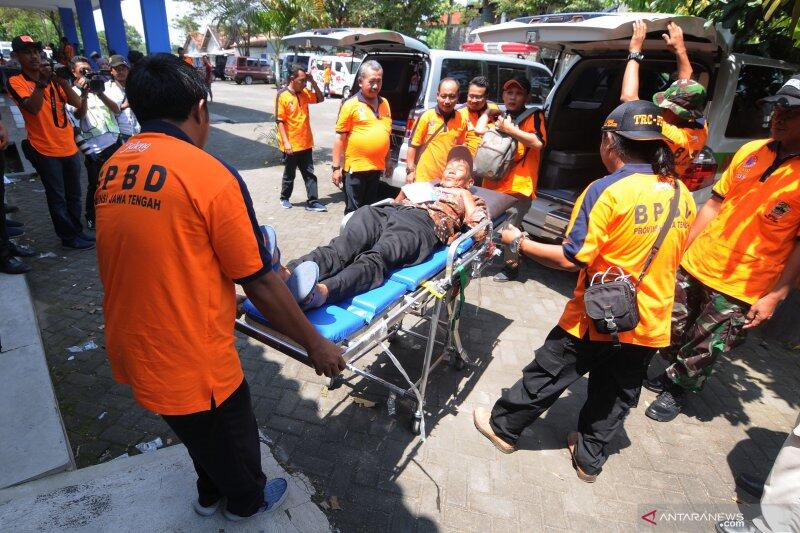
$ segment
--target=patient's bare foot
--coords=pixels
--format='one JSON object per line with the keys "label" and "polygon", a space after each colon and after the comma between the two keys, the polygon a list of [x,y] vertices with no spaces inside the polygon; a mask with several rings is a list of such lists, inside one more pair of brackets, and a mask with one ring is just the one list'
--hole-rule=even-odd
{"label": "patient's bare foot", "polygon": [[302,307],[304,310],[308,310],[318,308],[324,305],[328,299],[329,291],[327,287],[322,283],[317,283],[311,297]]}
{"label": "patient's bare foot", "polygon": [[282,265],[278,265],[278,268],[277,273],[282,281],[286,282],[289,278],[291,275],[291,271],[289,271],[286,267]]}

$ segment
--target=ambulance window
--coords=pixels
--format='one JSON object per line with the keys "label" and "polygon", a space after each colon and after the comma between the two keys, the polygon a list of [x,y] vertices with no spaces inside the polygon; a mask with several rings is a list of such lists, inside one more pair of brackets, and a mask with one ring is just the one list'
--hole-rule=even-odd
{"label": "ambulance window", "polygon": [[448,77],[456,79],[459,84],[459,103],[466,103],[469,82],[475,77],[483,75],[481,62],[467,59],[443,59],[441,66],[441,76],[440,80]]}
{"label": "ambulance window", "polygon": [[725,134],[726,137],[752,139],[768,137],[770,133],[769,128],[769,108],[758,104],[761,98],[775,94],[792,75],[791,71],[773,67],[753,65],[744,65],[741,69],[735,95],[732,104]]}

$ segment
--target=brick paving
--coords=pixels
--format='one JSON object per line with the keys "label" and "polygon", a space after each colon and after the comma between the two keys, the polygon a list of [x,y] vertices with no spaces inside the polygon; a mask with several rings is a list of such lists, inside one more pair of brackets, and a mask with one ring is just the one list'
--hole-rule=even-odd
{"label": "brick paving", "polygon": [[[565,449],[566,434],[576,426],[579,407],[586,396],[585,379],[577,383],[523,435],[518,452],[506,457],[473,430],[471,415],[476,406],[490,406],[504,387],[511,386],[557,319],[574,283],[574,276],[525,263],[521,283],[497,285],[488,277],[471,284],[460,331],[473,363],[462,371],[442,366],[433,375],[429,392],[428,439],[424,444],[409,431],[410,406],[399,402],[397,415],[388,415],[383,390],[355,381],[352,386],[328,391],[325,380],[304,366],[244,337],[236,338],[259,424],[274,443],[273,452],[281,462],[305,472],[315,484],[334,524],[343,531],[540,531],[573,530],[625,531],[651,527],[639,517],[651,509],[691,512],[734,511],[752,501],[734,491],[734,472],[766,474],[797,414],[800,373],[797,354],[778,342],[752,337],[719,366],[718,372],[672,424],[657,424],[643,415],[655,395],[643,389],[640,406],[632,411],[598,482],[589,486],[576,478]],[[30,260],[35,269],[29,276],[52,378],[79,468],[137,451],[132,446],[159,436],[168,445],[177,441],[160,418],[136,405],[128,388],[113,381],[103,347],[102,293],[94,253],[62,250],[51,229],[41,184],[36,180],[23,180],[9,187],[9,199],[23,209],[16,217],[26,223],[28,233],[20,240],[51,256]],[[291,211],[277,205],[281,171],[274,151],[257,139],[272,116],[262,110],[274,99],[274,88],[217,83],[211,111],[234,121],[215,124],[207,149],[240,168],[253,197],[259,221],[276,226],[285,258],[292,258],[335,235],[343,212],[342,194],[329,183],[329,150],[338,100],[313,107],[321,199],[331,205],[328,214],[308,213],[299,204],[305,196],[299,175]],[[419,359],[419,342],[400,337],[393,347],[405,362]],[[398,377],[385,358],[373,357],[372,369],[391,380]],[[672,530],[709,529],[710,525],[663,523],[658,524]],[[93,340],[100,348],[73,354],[66,349]],[[354,396],[375,400],[375,407],[362,407],[353,401]]]}

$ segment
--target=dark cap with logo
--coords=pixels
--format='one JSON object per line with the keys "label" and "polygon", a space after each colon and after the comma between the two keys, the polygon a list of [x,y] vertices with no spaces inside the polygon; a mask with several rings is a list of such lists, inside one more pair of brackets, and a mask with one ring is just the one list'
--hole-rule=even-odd
{"label": "dark cap with logo", "polygon": [[114,68],[125,65],[123,66],[129,67],[128,61],[121,55],[116,54],[109,57],[109,66]]}
{"label": "dark cap with logo", "polygon": [[515,86],[527,93],[531,93],[531,85],[530,81],[526,78],[522,76],[517,76],[510,79],[504,83],[503,88],[503,92],[511,87]]}
{"label": "dark cap with logo", "polygon": [[771,103],[775,105],[790,107],[800,106],[800,74],[799,74],[792,77],[779,89],[775,95],[766,97],[758,101],[761,103]]}
{"label": "dark cap with logo", "polygon": [[16,52],[24,50],[32,47],[41,50],[42,48],[42,43],[33,39],[33,38],[27,35],[21,35],[13,38],[11,42],[12,50]]}
{"label": "dark cap with logo", "polygon": [[632,140],[648,141],[653,140],[664,140],[665,138],[661,132],[661,125],[663,121],[661,108],[651,102],[639,100],[624,103],[613,110],[606,119],[602,127],[602,131],[612,132]]}

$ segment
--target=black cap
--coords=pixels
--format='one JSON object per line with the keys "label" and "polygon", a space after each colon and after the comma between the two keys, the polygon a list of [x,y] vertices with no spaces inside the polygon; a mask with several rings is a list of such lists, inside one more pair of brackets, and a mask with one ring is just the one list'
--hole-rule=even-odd
{"label": "black cap", "polygon": [[642,100],[638,100],[624,103],[613,110],[606,119],[601,131],[608,131],[616,133],[629,139],[645,141],[654,140],[664,140],[665,138],[661,132],[661,125],[663,120],[661,108],[651,102]]}
{"label": "black cap", "polygon": [[527,93],[531,93],[531,85],[530,81],[526,78],[522,76],[517,76],[506,81],[503,86],[503,92],[512,86],[516,86],[522,90]]}
{"label": "black cap", "polygon": [[760,100],[759,103],[771,103],[776,105],[780,105],[788,107],[800,106],[800,75],[796,75],[791,78],[779,89],[775,95],[766,97]]}
{"label": "black cap", "polygon": [[121,55],[116,54],[109,57],[109,65],[112,69],[122,65],[129,67],[128,61]]}
{"label": "black cap", "polygon": [[15,52],[24,50],[28,48],[33,47],[40,50],[42,49],[42,45],[40,41],[36,41],[31,37],[27,35],[21,35],[13,38],[11,43],[12,49]]}

